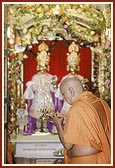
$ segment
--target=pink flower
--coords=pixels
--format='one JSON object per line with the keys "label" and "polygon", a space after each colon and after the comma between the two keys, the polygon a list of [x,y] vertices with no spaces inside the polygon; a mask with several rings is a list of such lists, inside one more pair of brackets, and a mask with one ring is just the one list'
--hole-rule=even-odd
{"label": "pink flower", "polygon": [[20,66],[22,63],[22,61],[19,60],[18,63]]}
{"label": "pink flower", "polygon": [[19,47],[19,45],[17,44],[15,44],[15,49],[18,49]]}
{"label": "pink flower", "polygon": [[108,69],[111,70],[111,66],[112,65],[108,66]]}
{"label": "pink flower", "polygon": [[105,48],[108,49],[110,46],[110,40],[109,42],[107,39]]}
{"label": "pink flower", "polygon": [[79,44],[82,46],[85,44],[82,42]]}
{"label": "pink flower", "polygon": [[64,28],[67,29],[68,27],[68,25],[64,25]]}
{"label": "pink flower", "polygon": [[109,85],[110,84],[110,80],[107,79],[105,82],[106,85]]}
{"label": "pink flower", "polygon": [[31,49],[32,49],[32,45],[29,45],[28,48]]}
{"label": "pink flower", "polygon": [[95,82],[93,85],[93,87],[96,87],[97,86]]}

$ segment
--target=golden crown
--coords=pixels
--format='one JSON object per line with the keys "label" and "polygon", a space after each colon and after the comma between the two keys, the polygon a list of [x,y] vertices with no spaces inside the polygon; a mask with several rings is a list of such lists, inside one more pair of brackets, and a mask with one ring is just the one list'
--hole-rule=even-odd
{"label": "golden crown", "polygon": [[43,41],[38,47],[38,51],[40,52],[37,52],[37,55],[36,60],[38,65],[37,66],[37,70],[43,71],[43,72],[47,70],[49,70],[49,65],[50,57],[50,53],[48,52],[49,50],[49,48],[47,44]]}

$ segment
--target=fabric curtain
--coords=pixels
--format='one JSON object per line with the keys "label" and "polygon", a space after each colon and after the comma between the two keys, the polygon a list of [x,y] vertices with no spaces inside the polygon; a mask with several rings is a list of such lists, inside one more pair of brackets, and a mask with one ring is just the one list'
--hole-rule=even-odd
{"label": "fabric curtain", "polygon": [[[49,73],[58,76],[59,80],[58,82],[60,82],[61,78],[69,73],[66,68],[67,68],[67,63],[66,59],[67,59],[68,48],[68,44],[71,44],[72,41],[66,41],[68,42],[62,41],[53,42],[51,41],[45,41],[45,42],[49,47],[50,51],[50,69]],[[28,55],[28,58],[23,60],[24,66],[24,91],[26,87],[25,85],[27,81],[28,82],[32,78],[33,74],[37,73],[37,69],[36,68],[37,64],[36,60],[36,56],[33,55],[38,53],[38,44],[39,46],[42,41],[41,41],[37,44],[32,45],[31,52],[29,51],[24,52]],[[80,71],[76,73],[79,74],[89,79],[90,82],[91,78],[91,52],[90,48],[81,48],[80,46],[79,50],[80,58]],[[32,54],[33,53],[35,54]]]}

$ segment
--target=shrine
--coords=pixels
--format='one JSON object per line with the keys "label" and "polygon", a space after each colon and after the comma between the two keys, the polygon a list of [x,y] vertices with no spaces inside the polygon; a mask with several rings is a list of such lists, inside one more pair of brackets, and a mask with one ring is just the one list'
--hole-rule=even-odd
{"label": "shrine", "polygon": [[64,164],[64,148],[59,138],[57,129],[52,120],[51,114],[57,112],[64,116],[64,120],[62,124],[63,129],[70,106],[64,99],[60,91],[60,85],[63,80],[69,76],[74,75],[80,80],[85,91],[91,91],[93,94],[102,99],[111,107],[111,91],[112,87],[111,83],[112,73],[112,28],[112,3],[66,3],[36,3],[3,3],[3,17],[4,33],[3,37],[4,45],[4,107],[4,134],[4,149],[3,164],[17,165],[22,164],[33,164],[37,165],[42,164]]}

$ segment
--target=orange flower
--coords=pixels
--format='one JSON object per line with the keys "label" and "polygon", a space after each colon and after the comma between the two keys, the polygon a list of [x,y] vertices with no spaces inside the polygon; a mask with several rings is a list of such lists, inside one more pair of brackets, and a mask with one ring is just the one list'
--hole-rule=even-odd
{"label": "orange flower", "polygon": [[51,16],[55,16],[54,15],[52,8],[49,12]]}
{"label": "orange flower", "polygon": [[89,12],[93,12],[94,10],[91,6],[88,10]]}
{"label": "orange flower", "polygon": [[31,11],[34,10],[34,5],[30,5],[32,6],[29,6],[29,10]]}
{"label": "orange flower", "polygon": [[64,9],[61,9],[60,12],[60,14],[63,14],[64,13]]}
{"label": "orange flower", "polygon": [[66,21],[67,19],[66,15],[65,17],[64,15],[62,18],[63,21]]}

